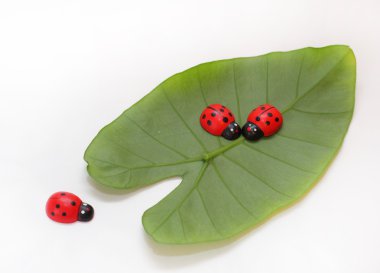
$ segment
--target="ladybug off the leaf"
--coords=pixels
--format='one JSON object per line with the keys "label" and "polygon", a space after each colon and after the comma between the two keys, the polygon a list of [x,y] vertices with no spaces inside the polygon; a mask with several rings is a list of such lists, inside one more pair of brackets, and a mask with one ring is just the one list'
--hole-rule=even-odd
{"label": "ladybug off the leaf", "polygon": [[46,204],[46,213],[48,217],[54,221],[62,223],[72,223],[78,221],[87,222],[93,219],[94,214],[94,210],[92,206],[88,204],[83,202],[79,197],[74,194],[67,192],[57,192],[51,195]]}
{"label": "ladybug off the leaf", "polygon": [[234,140],[238,138],[241,134],[241,129],[239,125],[235,122],[235,118],[230,109],[220,104],[211,104],[201,113],[200,120],[201,125],[204,130],[213,135],[218,136],[222,136],[228,140]]}

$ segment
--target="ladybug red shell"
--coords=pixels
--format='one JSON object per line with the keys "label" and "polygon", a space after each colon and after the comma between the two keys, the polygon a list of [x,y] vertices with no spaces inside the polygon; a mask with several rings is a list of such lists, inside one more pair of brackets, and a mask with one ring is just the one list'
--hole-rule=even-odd
{"label": "ladybug red shell", "polygon": [[203,129],[212,135],[221,136],[229,140],[233,140],[237,138],[241,135],[241,129],[239,125],[235,122],[235,118],[230,109],[220,104],[211,104],[201,113],[200,118],[200,122]]}
{"label": "ladybug red shell", "polygon": [[249,140],[257,140],[264,136],[267,137],[272,135],[276,133],[281,127],[283,122],[283,118],[281,112],[277,108],[272,105],[268,104],[263,104],[253,110],[249,115],[247,119],[247,123],[243,127],[242,132],[245,138]]}
{"label": "ladybug red shell", "polygon": [[79,197],[71,193],[67,192],[57,192],[51,195],[46,204],[46,213],[49,218],[57,222],[64,223],[71,223],[77,221],[89,221],[93,218],[94,212],[92,206],[86,203],[83,203]]}

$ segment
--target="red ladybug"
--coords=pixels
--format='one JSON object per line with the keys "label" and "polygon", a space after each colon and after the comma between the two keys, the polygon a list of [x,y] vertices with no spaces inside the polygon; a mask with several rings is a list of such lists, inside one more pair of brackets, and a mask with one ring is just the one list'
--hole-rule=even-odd
{"label": "red ladybug", "polygon": [[281,112],[276,108],[272,105],[268,104],[263,104],[253,110],[249,115],[247,119],[247,123],[243,126],[242,133],[246,139],[251,140],[257,140],[264,136],[267,137],[272,135],[276,133],[281,127],[283,122],[283,118]]}
{"label": "red ladybug", "polygon": [[82,221],[86,222],[92,220],[94,213],[94,211],[91,205],[82,202],[80,198],[73,194],[68,192],[57,192],[51,195],[46,204],[46,212],[49,218],[57,222],[66,223],[71,223],[77,221]]}
{"label": "red ladybug", "polygon": [[241,134],[241,129],[239,125],[235,122],[235,118],[231,111],[226,107],[220,104],[211,104],[201,113],[200,120],[201,125],[203,129],[210,133],[210,134],[218,136],[222,136],[228,140],[233,140],[238,138]]}

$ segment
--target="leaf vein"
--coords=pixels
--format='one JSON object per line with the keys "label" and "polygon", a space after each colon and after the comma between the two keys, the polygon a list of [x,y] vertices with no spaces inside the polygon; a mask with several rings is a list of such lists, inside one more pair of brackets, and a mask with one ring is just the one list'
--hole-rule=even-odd
{"label": "leaf vein", "polygon": [[261,178],[260,178],[245,167],[240,163],[232,159],[224,154],[223,155],[224,157],[232,162],[236,165],[238,166],[256,178],[261,182],[270,188],[274,191],[286,197],[291,199],[295,198],[278,190]]}
{"label": "leaf vein", "polygon": [[221,234],[217,228],[215,223],[212,219],[206,206],[203,198],[201,193],[197,187],[196,189],[195,189],[199,196],[201,201],[202,205],[203,206],[207,216],[209,219],[213,227],[217,233],[221,235]]}
{"label": "leaf vein", "polygon": [[[201,178],[203,177],[203,175],[209,164],[208,162],[205,162],[200,170],[200,171],[195,181],[194,180],[194,185],[189,191],[183,199],[168,215],[154,230],[152,233],[153,234],[158,231],[169,218],[173,215],[175,211],[181,208],[183,204],[189,197],[194,191],[197,187]],[[183,183],[183,181],[180,182]]]}
{"label": "leaf vein", "polygon": [[[131,171],[136,170],[151,168],[163,167],[167,167],[172,166],[179,165],[183,164],[196,162],[201,160],[201,158],[197,158],[175,162],[159,164],[149,165],[145,166],[131,167],[120,165],[119,164],[104,160],[101,160],[97,158],[90,156],[88,157],[91,158],[94,160],[102,162],[107,163],[110,165],[112,165],[124,168]],[[112,175],[110,176],[106,176],[108,177],[112,177]],[[118,174],[114,175],[117,176]]]}
{"label": "leaf vein", "polygon": [[267,53],[265,60],[266,58],[266,103],[269,103],[269,57],[267,56],[269,56]]}
{"label": "leaf vein", "polygon": [[256,149],[255,148],[251,146],[246,143],[242,144],[244,145],[250,149],[257,152],[267,156],[277,161],[281,162],[286,165],[290,166],[303,172],[314,174],[316,174],[317,173],[309,170],[306,170],[295,165],[289,163],[277,157],[264,152],[260,150]]}
{"label": "leaf vein", "polygon": [[[125,169],[127,170],[123,170],[123,171],[116,174],[107,175],[105,176],[100,176],[103,178],[107,178],[119,176],[131,171],[130,169]],[[127,180],[128,182],[127,183],[130,181],[128,180]]]}
{"label": "leaf vein", "polygon": [[298,109],[297,109],[293,107],[291,110],[294,111],[308,114],[323,115],[328,115],[341,114],[345,114],[353,112],[349,110],[349,111],[333,112],[316,112],[306,111]]}
{"label": "leaf vein", "polygon": [[241,111],[239,98],[237,85],[236,78],[236,73],[235,64],[234,60],[232,60],[232,64],[233,80],[235,93],[236,99],[237,108],[238,122],[241,122]]}
{"label": "leaf vein", "polygon": [[126,147],[115,141],[109,138],[106,138],[107,140],[116,145],[120,147],[129,153],[146,161],[154,164],[155,162],[152,161],[136,153],[131,151],[132,150],[127,149]]}
{"label": "leaf vein", "polygon": [[162,146],[163,146],[179,155],[183,157],[184,158],[189,158],[189,157],[179,151],[168,145],[162,142],[155,137],[148,131],[146,130],[142,127],[136,122],[132,119],[126,115],[125,117],[128,119],[141,130],[146,133],[146,134],[157,142]]}
{"label": "leaf vein", "polygon": [[348,52],[343,56],[341,60],[340,60],[320,79],[307,91],[302,95],[300,96],[291,103],[283,110],[281,111],[282,113],[283,114],[287,112],[289,110],[299,101],[303,98],[307,96],[313,90],[331,73],[336,70],[339,66],[348,55],[350,51],[348,49]]}
{"label": "leaf vein", "polygon": [[308,141],[304,139],[297,138],[289,136],[287,136],[277,133],[276,136],[280,136],[281,137],[290,139],[305,143],[306,143],[318,146],[332,149],[335,149],[335,147],[324,145],[317,143],[313,143],[315,142]]}
{"label": "leaf vein", "polygon": [[162,94],[163,92],[164,96],[168,102],[169,104],[176,114],[181,120],[185,126],[193,136],[194,138],[200,145],[202,147],[204,151],[208,151],[202,142],[190,127],[185,121],[181,114],[180,114],[171,101],[166,93],[165,89],[162,89]]}
{"label": "leaf vein", "polygon": [[220,171],[219,170],[213,162],[212,165],[214,168],[217,175],[224,186],[228,191],[230,194],[240,206],[254,218],[257,218],[248,208],[241,203],[241,202],[227,185],[227,184],[221,175]]}
{"label": "leaf vein", "polygon": [[208,105],[207,99],[206,99],[203,88],[200,77],[199,73],[199,69],[200,68],[196,67],[196,71],[197,79],[200,89],[201,94],[203,99],[205,103],[205,107],[209,106]]}
{"label": "leaf vein", "polygon": [[[200,76],[199,67],[196,67],[196,71],[197,79],[200,89],[202,96],[203,99],[205,103],[205,107],[207,107],[209,105],[206,98],[203,88]],[[223,146],[222,145],[220,138],[218,136],[217,140],[219,144],[219,147]]]}
{"label": "leaf vein", "polygon": [[183,219],[179,208],[177,211],[179,219],[180,219],[180,222],[183,235],[186,241],[187,241],[187,239],[184,226]]}
{"label": "leaf vein", "polygon": [[297,98],[299,93],[299,89],[301,74],[303,67],[305,57],[305,53],[304,53],[302,58],[298,74],[296,88],[296,93],[295,98]]}

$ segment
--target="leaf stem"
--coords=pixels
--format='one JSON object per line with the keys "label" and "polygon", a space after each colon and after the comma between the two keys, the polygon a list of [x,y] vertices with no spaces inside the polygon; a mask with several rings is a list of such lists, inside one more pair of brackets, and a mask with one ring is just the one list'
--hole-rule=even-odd
{"label": "leaf stem", "polygon": [[244,141],[244,138],[241,138],[237,140],[232,142],[231,144],[226,145],[214,150],[214,151],[207,153],[204,154],[203,159],[206,162],[210,160],[228,150],[240,144]]}

